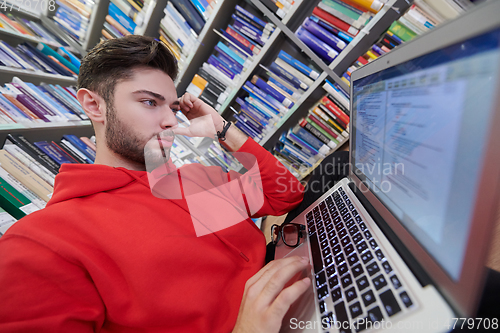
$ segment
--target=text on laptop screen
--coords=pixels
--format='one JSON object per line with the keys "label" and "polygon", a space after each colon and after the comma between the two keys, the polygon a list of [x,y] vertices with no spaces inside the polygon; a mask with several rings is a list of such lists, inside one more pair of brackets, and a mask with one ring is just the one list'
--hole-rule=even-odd
{"label": "text on laptop screen", "polygon": [[473,206],[489,121],[496,98],[495,93],[498,80],[500,57],[499,45],[500,31],[496,30],[414,59],[360,79],[353,82],[353,141],[352,170],[448,273],[455,281],[460,275]]}

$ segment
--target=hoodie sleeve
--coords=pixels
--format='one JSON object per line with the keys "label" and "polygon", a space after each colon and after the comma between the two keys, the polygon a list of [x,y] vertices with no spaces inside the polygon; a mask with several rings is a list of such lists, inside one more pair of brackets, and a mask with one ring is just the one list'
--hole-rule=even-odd
{"label": "hoodie sleeve", "polygon": [[0,240],[0,297],[2,301],[0,305],[0,332],[60,332],[89,333],[99,330],[104,320],[104,307],[101,299],[91,280],[82,267],[68,261],[53,251],[26,237],[7,233]]}
{"label": "hoodie sleeve", "polygon": [[278,216],[286,213],[299,205],[303,197],[304,187],[274,156],[253,140],[250,137],[245,143],[234,155],[243,165],[248,171],[242,175],[232,171],[229,174],[229,179],[232,180],[239,178],[240,187],[242,190],[245,201],[251,217],[258,217],[268,215]]}

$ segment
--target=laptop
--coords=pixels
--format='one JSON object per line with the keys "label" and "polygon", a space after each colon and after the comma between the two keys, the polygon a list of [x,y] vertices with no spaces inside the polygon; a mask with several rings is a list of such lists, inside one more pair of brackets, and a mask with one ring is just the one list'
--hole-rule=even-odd
{"label": "laptop", "polygon": [[353,72],[351,77],[350,168],[349,177],[343,179],[291,222],[305,225],[306,233],[301,245],[295,248],[288,247],[280,240],[276,248],[275,259],[296,255],[310,257],[312,286],[290,309],[282,325],[282,332],[375,332],[383,331],[426,332],[446,332],[463,324],[458,318],[469,318],[475,316],[482,291],[489,240],[499,199],[500,153],[500,28],[500,1],[491,1],[477,7],[456,20],[444,24]]}

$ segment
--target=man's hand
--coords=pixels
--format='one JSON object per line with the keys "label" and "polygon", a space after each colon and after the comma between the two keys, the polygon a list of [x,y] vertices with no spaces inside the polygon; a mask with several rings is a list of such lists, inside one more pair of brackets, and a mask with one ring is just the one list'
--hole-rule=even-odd
{"label": "man's hand", "polygon": [[223,119],[217,112],[217,111],[207,104],[193,95],[186,93],[181,97],[179,99],[179,109],[190,121],[190,126],[186,128],[179,127],[173,130],[176,134],[185,135],[192,137],[207,137],[214,138],[217,131],[222,131],[223,127]]}
{"label": "man's hand", "polygon": [[283,319],[291,304],[303,294],[311,284],[311,280],[307,277],[294,283],[288,287],[284,288],[287,283],[296,275],[302,271],[309,268],[309,260],[299,257],[291,257],[273,261],[268,264],[247,281],[236,324],[233,333],[275,333],[279,332]]}
{"label": "man's hand", "polygon": [[[190,121],[190,126],[186,128],[178,127],[173,130],[175,134],[184,135],[191,137],[205,137],[216,138],[216,132],[222,132],[224,127],[224,120],[221,115],[219,115],[217,111],[198,98],[186,92],[182,97],[179,98],[179,109]],[[223,143],[229,151],[237,151],[246,141],[248,137],[235,126],[231,125],[226,133],[226,139]]]}

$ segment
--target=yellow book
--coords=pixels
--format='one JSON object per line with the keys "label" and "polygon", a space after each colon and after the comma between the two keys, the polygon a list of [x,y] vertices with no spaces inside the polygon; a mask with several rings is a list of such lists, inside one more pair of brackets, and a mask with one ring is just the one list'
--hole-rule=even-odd
{"label": "yellow book", "polygon": [[24,165],[12,155],[6,151],[2,149],[0,152],[0,163],[3,168],[12,175],[43,200],[48,202],[52,195],[53,191],[53,187],[48,184],[40,177]]}
{"label": "yellow book", "polygon": [[378,58],[377,57],[372,51],[367,51],[366,54],[369,57],[374,60]]}
{"label": "yellow book", "polygon": [[202,90],[204,90],[206,86],[208,83],[207,81],[197,74],[196,74],[193,78],[191,82],[192,83]]}

